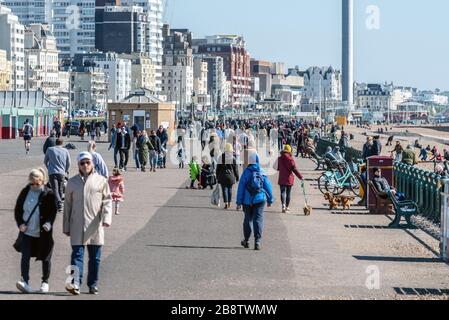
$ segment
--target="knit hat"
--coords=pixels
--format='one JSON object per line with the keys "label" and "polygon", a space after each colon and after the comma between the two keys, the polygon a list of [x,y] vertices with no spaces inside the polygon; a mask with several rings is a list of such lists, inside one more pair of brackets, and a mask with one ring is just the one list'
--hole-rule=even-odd
{"label": "knit hat", "polygon": [[83,160],[88,160],[92,161],[93,159],[92,154],[90,152],[84,151],[79,154],[77,158],[77,162],[81,162]]}
{"label": "knit hat", "polygon": [[291,153],[290,154],[292,153],[292,149],[290,145],[286,145],[285,144],[284,149],[283,151],[287,153]]}

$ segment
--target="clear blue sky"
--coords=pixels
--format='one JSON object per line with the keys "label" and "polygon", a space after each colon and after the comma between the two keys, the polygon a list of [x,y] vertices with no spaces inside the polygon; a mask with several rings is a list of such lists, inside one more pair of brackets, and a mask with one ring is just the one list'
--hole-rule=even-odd
{"label": "clear blue sky", "polygon": [[[220,33],[245,35],[251,56],[258,59],[286,62],[286,66],[297,66],[304,68],[314,65],[323,66],[329,64],[341,69],[341,0],[335,0],[191,0],[169,0],[166,20],[175,28],[189,28],[196,37]],[[437,88],[449,90],[449,0],[355,0],[355,80],[361,82],[374,82],[393,81],[398,85],[416,86],[421,89],[433,89]],[[380,9],[380,30],[368,30],[365,23],[367,18],[366,10],[368,5],[377,5]]]}

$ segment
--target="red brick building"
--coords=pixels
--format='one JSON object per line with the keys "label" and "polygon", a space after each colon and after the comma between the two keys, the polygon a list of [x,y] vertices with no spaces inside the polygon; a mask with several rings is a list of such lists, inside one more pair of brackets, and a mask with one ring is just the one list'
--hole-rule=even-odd
{"label": "red brick building", "polygon": [[230,35],[218,35],[214,36],[211,36],[204,39],[194,41],[195,51],[196,53],[213,56],[218,56],[223,58],[224,70],[227,80],[231,82],[231,99],[233,107],[238,107],[248,104],[251,98],[250,92],[251,88],[250,56],[246,48],[244,38],[240,36]]}

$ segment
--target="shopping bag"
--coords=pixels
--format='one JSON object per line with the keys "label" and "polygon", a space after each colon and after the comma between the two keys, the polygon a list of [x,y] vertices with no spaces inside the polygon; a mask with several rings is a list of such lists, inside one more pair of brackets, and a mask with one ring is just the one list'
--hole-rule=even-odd
{"label": "shopping bag", "polygon": [[219,185],[217,185],[212,194],[211,199],[211,204],[215,206],[220,206],[220,189]]}

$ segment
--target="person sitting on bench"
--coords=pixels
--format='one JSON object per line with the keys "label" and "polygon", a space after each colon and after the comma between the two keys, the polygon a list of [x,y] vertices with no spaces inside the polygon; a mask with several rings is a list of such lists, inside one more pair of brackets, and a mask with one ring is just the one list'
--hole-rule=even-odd
{"label": "person sitting on bench", "polygon": [[406,200],[405,195],[401,193],[397,192],[397,190],[391,187],[387,180],[381,176],[381,170],[380,168],[376,168],[373,170],[374,174],[373,183],[376,189],[379,193],[384,193],[387,198],[387,196],[390,191],[392,195],[396,197],[397,201],[401,202],[402,201]]}

